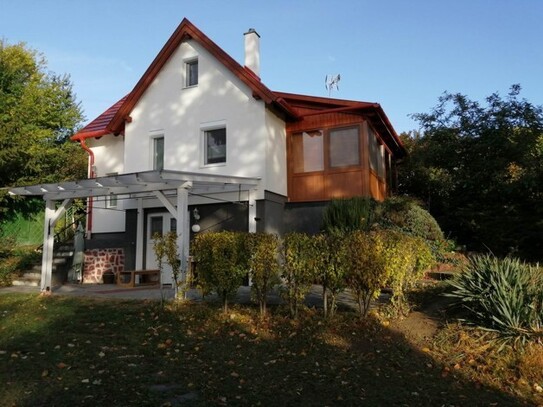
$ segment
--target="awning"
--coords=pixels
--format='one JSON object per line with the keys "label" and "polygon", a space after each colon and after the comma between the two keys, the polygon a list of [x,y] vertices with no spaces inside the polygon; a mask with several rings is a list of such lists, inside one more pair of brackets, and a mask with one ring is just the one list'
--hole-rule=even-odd
{"label": "awning", "polygon": [[22,187],[10,188],[9,193],[13,195],[26,196],[42,196],[44,200],[61,200],[116,195],[133,198],[152,196],[155,191],[176,191],[179,187],[184,187],[193,193],[198,194],[243,191],[251,190],[257,187],[260,179],[245,177],[162,170],[163,171],[148,171],[106,176],[89,179],[35,185]]}

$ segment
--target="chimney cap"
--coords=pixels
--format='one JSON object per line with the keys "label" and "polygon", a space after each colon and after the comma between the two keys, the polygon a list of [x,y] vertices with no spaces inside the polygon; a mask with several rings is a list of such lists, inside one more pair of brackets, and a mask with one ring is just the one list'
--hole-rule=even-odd
{"label": "chimney cap", "polygon": [[256,34],[260,39],[260,36],[257,31],[253,28],[249,28],[247,32],[245,33],[244,34],[244,35],[251,34]]}

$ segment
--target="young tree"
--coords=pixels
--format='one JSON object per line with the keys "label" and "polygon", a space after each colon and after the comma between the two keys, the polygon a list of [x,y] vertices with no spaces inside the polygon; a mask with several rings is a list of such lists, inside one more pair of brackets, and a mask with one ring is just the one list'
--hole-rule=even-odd
{"label": "young tree", "polygon": [[311,261],[312,267],[315,271],[317,281],[322,285],[323,291],[323,303],[325,316],[333,316],[337,307],[337,297],[344,289],[346,285],[345,277],[350,265],[350,260],[347,255],[347,233],[337,233],[321,234],[312,237],[313,247],[313,255]]}
{"label": "young tree", "polygon": [[300,306],[311,287],[314,277],[314,270],[311,266],[313,262],[313,257],[312,238],[306,234],[293,232],[286,235],[283,241],[283,259],[284,261],[282,273],[282,277],[284,281],[284,287],[283,296],[289,305],[290,313],[292,318],[297,318]]}
{"label": "young tree", "polygon": [[251,233],[246,236],[247,242],[247,252],[250,256],[248,261],[249,271],[252,282],[251,290],[253,295],[259,303],[261,317],[265,316],[267,309],[267,296],[274,286],[280,282],[279,275],[280,266],[278,261],[279,251],[279,239],[276,235],[264,233]]}
{"label": "young tree", "polygon": [[[67,142],[82,121],[81,109],[72,90],[72,85],[68,76],[52,74],[48,71],[45,59],[42,55],[21,43],[12,46],[0,38],[0,187],[8,187],[17,185],[53,182],[84,177],[86,173],[86,157],[84,151],[74,143]],[[3,219],[12,214],[15,205],[14,200],[8,197],[5,191],[0,191],[0,211]],[[17,208],[21,210],[21,204],[17,202]]]}
{"label": "young tree", "polygon": [[530,260],[543,260],[543,172],[543,108],[520,98],[520,85],[513,85],[505,98],[496,93],[488,97],[485,105],[469,99],[466,95],[445,93],[431,112],[413,115],[421,124],[422,132],[414,137],[402,136],[410,154],[399,167],[400,191],[423,199],[444,230],[472,249],[479,250],[490,250],[498,255],[514,254]]}

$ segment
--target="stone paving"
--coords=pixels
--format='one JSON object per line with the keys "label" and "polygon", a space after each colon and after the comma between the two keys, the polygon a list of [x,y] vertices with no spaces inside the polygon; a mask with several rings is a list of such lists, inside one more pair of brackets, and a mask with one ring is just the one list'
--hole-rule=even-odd
{"label": "stone paving", "polygon": [[[108,299],[122,299],[159,300],[164,296],[165,299],[170,300],[174,298],[173,288],[165,287],[161,291],[158,286],[149,286],[129,288],[121,287],[114,284],[65,284],[52,289],[52,295],[62,295],[99,298]],[[306,298],[306,305],[311,306],[322,307],[322,287],[318,285],[313,285],[310,292]],[[199,290],[195,289],[191,289],[187,294],[188,299],[195,302],[206,301],[212,302],[218,300],[217,294],[212,294],[203,298]],[[15,286],[13,287],[0,288],[0,294],[13,292],[24,293],[34,293],[38,294],[40,291],[38,287]],[[234,302],[239,303],[250,303],[250,287],[243,286],[239,288]],[[347,291],[339,295],[338,303],[344,306],[351,308],[356,309],[356,304]],[[278,293],[275,291],[268,296],[268,303],[271,305],[279,304],[283,302]]]}

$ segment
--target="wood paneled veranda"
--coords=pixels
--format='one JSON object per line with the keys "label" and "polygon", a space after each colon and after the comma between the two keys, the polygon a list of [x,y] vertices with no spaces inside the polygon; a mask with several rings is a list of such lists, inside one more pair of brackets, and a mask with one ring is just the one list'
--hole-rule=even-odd
{"label": "wood paneled veranda", "polygon": [[[324,201],[335,198],[346,198],[354,196],[371,196],[379,200],[385,199],[387,192],[386,176],[379,177],[376,171],[370,171],[368,122],[359,114],[337,113],[330,113],[308,117],[303,121],[289,124],[287,131],[288,194],[290,202]],[[334,168],[331,164],[332,156],[330,139],[332,131],[356,129],[358,132],[358,155],[359,159],[357,163]],[[304,166],[299,161],[301,154],[298,138],[305,132],[320,137],[318,130],[322,130],[322,167],[317,163],[304,172],[300,168]],[[346,149],[345,154],[351,157],[354,155],[350,144]],[[379,141],[379,135],[373,131]],[[390,169],[386,167],[385,172]]]}

